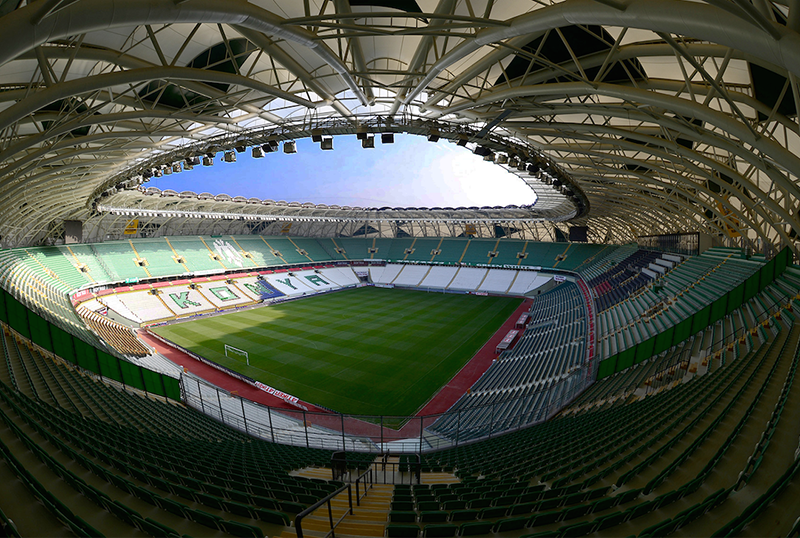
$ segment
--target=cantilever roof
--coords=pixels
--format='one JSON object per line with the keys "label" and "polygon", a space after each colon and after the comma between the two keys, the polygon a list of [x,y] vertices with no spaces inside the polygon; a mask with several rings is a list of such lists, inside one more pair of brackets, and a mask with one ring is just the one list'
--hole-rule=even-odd
{"label": "cantilever roof", "polygon": [[[477,145],[484,133],[538,150],[554,160],[588,199],[588,214],[579,218],[597,240],[624,241],[639,235],[697,229],[752,247],[795,243],[798,205],[800,73],[800,9],[796,2],[760,0],[572,0],[560,1],[482,0],[125,0],[0,0],[0,245],[37,243],[60,235],[63,219],[91,220],[97,201],[151,164],[170,160],[182,151],[208,151],[209,139],[225,148],[236,142],[310,135],[317,125],[349,124],[338,132],[357,132],[360,124],[412,126],[422,133],[433,120],[461,129]],[[555,200],[551,209],[559,220],[582,212]],[[550,193],[553,188],[529,179],[532,187]]]}

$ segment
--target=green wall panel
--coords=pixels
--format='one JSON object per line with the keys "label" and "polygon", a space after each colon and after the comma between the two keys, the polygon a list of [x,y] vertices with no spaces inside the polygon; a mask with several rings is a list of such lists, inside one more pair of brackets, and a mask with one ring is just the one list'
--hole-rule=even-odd
{"label": "green wall panel", "polygon": [[141,373],[144,381],[144,385],[147,392],[163,396],[165,394],[165,390],[162,384],[161,378],[161,374],[145,369],[141,369]]}
{"label": "green wall panel", "polygon": [[124,361],[120,361],[119,363],[121,370],[124,384],[141,390],[145,390],[145,386],[142,379],[141,370],[137,365]]}
{"label": "green wall panel", "polygon": [[180,385],[179,380],[171,377],[166,376],[162,374],[162,379],[165,387],[166,393],[166,397],[175,400],[180,401],[181,399]]}
{"label": "green wall panel", "polygon": [[759,274],[759,285],[758,290],[760,291],[767,287],[774,281],[775,275],[776,260],[774,258],[761,267]]}
{"label": "green wall panel", "polygon": [[745,281],[745,290],[743,298],[744,302],[748,301],[754,297],[758,293],[759,289],[758,285],[759,279],[759,273],[757,272]]}
{"label": "green wall panel", "polygon": [[617,359],[616,370],[619,371],[626,369],[634,364],[635,356],[637,345],[618,354]]}
{"label": "green wall panel", "polygon": [[709,324],[715,323],[726,315],[727,311],[726,309],[727,305],[727,296],[723,296],[718,299],[712,303],[711,308],[709,319]]}
{"label": "green wall panel", "polygon": [[72,363],[76,363],[77,362],[74,344],[74,337],[60,328],[51,324],[50,329],[53,345],[53,352],[58,356]]}
{"label": "green wall panel", "polygon": [[692,316],[692,328],[691,333],[694,334],[706,328],[708,325],[709,316],[710,316],[711,307],[710,305],[703,308]]}
{"label": "green wall panel", "polygon": [[53,350],[53,345],[50,330],[50,323],[39,315],[28,309],[28,320],[31,332],[31,340],[38,345],[52,352]]}
{"label": "green wall panel", "polygon": [[123,380],[119,363],[119,359],[99,349],[97,353],[100,370],[100,374],[111,379],[122,382]]}
{"label": "green wall panel", "polygon": [[656,355],[661,353],[672,347],[673,343],[673,339],[675,332],[675,327],[671,327],[658,334],[655,338],[655,342],[653,351],[652,355]]}
{"label": "green wall panel", "polygon": [[673,343],[676,344],[690,337],[693,333],[691,332],[692,326],[692,316],[678,323],[675,327],[675,330],[673,338]]}
{"label": "green wall panel", "polygon": [[637,364],[649,358],[654,354],[653,351],[655,347],[655,337],[644,341],[637,346],[636,345],[635,361]]}
{"label": "green wall panel", "polygon": [[8,322],[8,318],[6,310],[6,302],[8,294],[4,289],[0,289],[0,320],[7,323]]}
{"label": "green wall panel", "polygon": [[741,306],[743,302],[745,284],[742,283],[729,292],[727,305],[726,314],[729,314]]}
{"label": "green wall panel", "polygon": [[15,298],[11,295],[7,295],[6,300],[6,305],[8,316],[8,324],[15,330],[25,337],[30,339],[30,331],[28,323],[27,308]]}
{"label": "green wall panel", "polygon": [[600,362],[598,368],[597,379],[601,379],[610,375],[614,374],[616,371],[617,356],[615,355],[604,360]]}
{"label": "green wall panel", "polygon": [[77,338],[74,338],[74,344],[76,353],[77,363],[80,367],[95,373],[100,374],[100,369],[97,356],[97,349],[91,345]]}

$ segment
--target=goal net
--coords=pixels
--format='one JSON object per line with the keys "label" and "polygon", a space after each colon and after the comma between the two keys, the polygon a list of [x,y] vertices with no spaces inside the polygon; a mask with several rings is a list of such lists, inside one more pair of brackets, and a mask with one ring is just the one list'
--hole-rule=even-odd
{"label": "goal net", "polygon": [[232,346],[225,344],[224,347],[225,352],[225,356],[231,358],[236,358],[241,359],[242,357],[246,359],[246,363],[249,367],[249,357],[248,352]]}

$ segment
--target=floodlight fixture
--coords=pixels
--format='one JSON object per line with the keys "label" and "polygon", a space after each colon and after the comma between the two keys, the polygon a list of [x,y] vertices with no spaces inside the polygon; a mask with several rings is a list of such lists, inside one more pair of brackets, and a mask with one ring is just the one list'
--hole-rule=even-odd
{"label": "floodlight fixture", "polygon": [[263,145],[262,144],[261,148],[265,154],[274,152],[275,151],[275,147],[274,149],[271,144],[268,143]]}
{"label": "floodlight fixture", "polygon": [[358,132],[356,133],[357,139],[362,141],[366,139],[368,135],[369,134],[365,131],[363,132]]}
{"label": "floodlight fixture", "polygon": [[212,166],[214,162],[214,161],[213,157],[208,157],[210,156],[207,155],[203,156],[202,161],[203,166]]}
{"label": "floodlight fixture", "polygon": [[498,154],[495,162],[498,164],[507,164],[509,160],[508,156],[504,154]]}
{"label": "floodlight fixture", "polygon": [[297,142],[293,140],[289,140],[284,142],[283,146],[283,150],[285,154],[292,154],[297,153],[296,143]]}
{"label": "floodlight fixture", "polygon": [[322,137],[320,143],[320,148],[323,150],[333,150],[333,137]]}
{"label": "floodlight fixture", "polygon": [[172,164],[172,171],[175,173],[179,173],[183,171],[182,167],[180,162],[176,162]]}
{"label": "floodlight fixture", "polygon": [[161,169],[159,168],[155,168],[154,171],[153,175],[156,177],[162,177],[163,174]]}
{"label": "floodlight fixture", "polygon": [[255,146],[251,148],[251,156],[254,158],[263,158],[264,156],[264,151],[262,147],[260,146]]}
{"label": "floodlight fixture", "polygon": [[235,146],[235,148],[236,152],[240,153],[244,153],[246,150],[246,146],[242,145],[237,145],[239,146]]}
{"label": "floodlight fixture", "polygon": [[223,160],[226,162],[231,163],[236,162],[236,152],[235,152],[231,150],[224,152]]}
{"label": "floodlight fixture", "polygon": [[382,133],[381,136],[381,143],[384,144],[390,144],[394,143],[394,133],[388,132],[390,133]]}
{"label": "floodlight fixture", "polygon": [[432,131],[428,136],[427,138],[429,142],[438,142],[440,138],[439,132],[437,131]]}
{"label": "floodlight fixture", "polygon": [[318,143],[322,142],[323,138],[322,134],[323,134],[322,130],[320,129],[316,129],[312,130],[312,141]]}
{"label": "floodlight fixture", "polygon": [[490,153],[487,154],[483,156],[483,160],[489,162],[493,162],[494,160],[494,154],[490,152]]}
{"label": "floodlight fixture", "polygon": [[375,137],[373,136],[366,136],[361,140],[362,148],[365,149],[371,149],[375,147]]}
{"label": "floodlight fixture", "polygon": [[184,169],[187,170],[192,170],[194,167],[192,160],[187,158],[184,162]]}
{"label": "floodlight fixture", "polygon": [[462,147],[466,147],[467,143],[468,143],[468,139],[466,136],[462,135],[460,135],[458,140],[457,143],[458,146]]}

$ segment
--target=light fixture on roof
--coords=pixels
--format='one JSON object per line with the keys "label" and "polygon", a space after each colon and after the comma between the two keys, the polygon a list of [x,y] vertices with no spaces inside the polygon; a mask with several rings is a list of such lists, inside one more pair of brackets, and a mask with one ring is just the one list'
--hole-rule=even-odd
{"label": "light fixture on roof", "polygon": [[228,163],[231,163],[236,162],[236,152],[231,150],[224,152],[223,160]]}
{"label": "light fixture on roof", "polygon": [[237,145],[239,146],[235,146],[235,148],[236,152],[240,153],[244,153],[246,150],[246,146],[242,145]]}
{"label": "light fixture on roof", "polygon": [[323,138],[323,133],[322,129],[316,129],[312,130],[312,141],[318,143],[322,142]]}
{"label": "light fixture on roof", "polygon": [[264,156],[264,151],[262,147],[260,146],[255,146],[251,148],[251,154],[253,158],[263,158]]}
{"label": "light fixture on roof", "polygon": [[207,155],[203,156],[202,161],[203,166],[212,166],[214,162],[213,157],[208,157],[210,156]]}
{"label": "light fixture on roof", "polygon": [[175,162],[177,163],[173,163],[171,167],[173,172],[178,173],[182,172],[182,170],[183,170],[180,162]]}
{"label": "light fixture on roof", "polygon": [[466,136],[462,135],[460,135],[458,140],[457,143],[458,146],[464,147],[466,146],[468,142],[468,138]]}
{"label": "light fixture on roof", "polygon": [[437,131],[431,131],[427,138],[429,142],[438,142],[440,138],[439,132]]}
{"label": "light fixture on roof", "polygon": [[373,149],[375,146],[375,137],[373,136],[366,136],[365,134],[365,137],[361,139],[361,144],[363,149]]}
{"label": "light fixture on roof", "polygon": [[159,168],[155,168],[153,172],[153,175],[156,177],[162,177],[162,170]]}
{"label": "light fixture on roof", "polygon": [[320,143],[320,148],[323,150],[333,150],[333,137],[322,137]]}
{"label": "light fixture on roof", "polygon": [[394,143],[394,133],[388,132],[390,133],[382,133],[381,136],[381,143],[384,144],[390,144]]}
{"label": "light fixture on roof", "polygon": [[292,154],[297,153],[296,143],[297,142],[293,140],[289,140],[283,143],[283,150],[285,154]]}
{"label": "light fixture on roof", "polygon": [[265,154],[270,153],[275,151],[271,144],[268,143],[261,146],[262,149]]}
{"label": "light fixture on roof", "polygon": [[184,170],[192,170],[194,166],[192,160],[187,158],[184,162]]}

